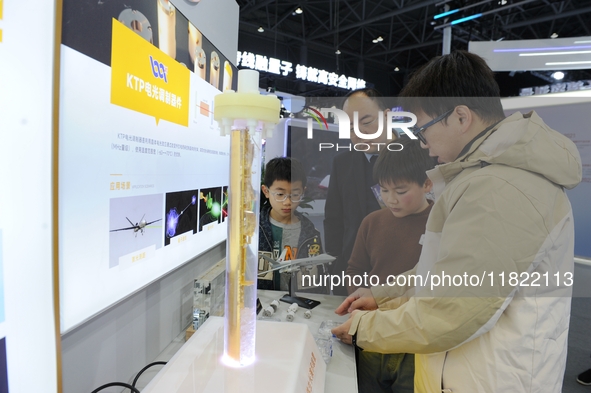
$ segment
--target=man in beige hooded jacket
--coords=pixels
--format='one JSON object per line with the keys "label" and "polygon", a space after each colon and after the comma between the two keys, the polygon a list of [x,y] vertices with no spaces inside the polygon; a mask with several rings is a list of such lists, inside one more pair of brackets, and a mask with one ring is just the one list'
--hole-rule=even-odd
{"label": "man in beige hooded jacket", "polygon": [[332,332],[343,341],[374,352],[391,353],[415,353],[415,392],[475,393],[524,392],[560,392],[565,368],[572,285],[574,234],[572,210],[564,189],[574,188],[581,180],[582,172],[580,157],[575,145],[567,138],[550,128],[533,112],[526,114],[517,113],[505,118],[493,74],[482,58],[467,52],[460,51],[434,59],[416,72],[401,93],[403,107],[416,115],[418,127],[412,129],[422,144],[441,164],[429,172],[437,198],[429,217],[420,258],[415,268],[394,280],[369,289],[361,289],[349,296],[337,310],[338,314],[352,313],[351,318]]}

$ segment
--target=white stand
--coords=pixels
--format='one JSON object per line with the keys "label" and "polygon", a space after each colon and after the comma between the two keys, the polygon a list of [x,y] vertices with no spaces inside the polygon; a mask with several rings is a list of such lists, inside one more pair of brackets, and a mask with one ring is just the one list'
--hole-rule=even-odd
{"label": "white stand", "polygon": [[220,317],[210,317],[158,374],[141,393],[312,393],[324,393],[326,366],[307,325],[298,323],[288,323],[257,321],[256,334],[256,361],[250,366],[235,368],[225,365],[222,360],[224,346],[223,339],[224,320]]}

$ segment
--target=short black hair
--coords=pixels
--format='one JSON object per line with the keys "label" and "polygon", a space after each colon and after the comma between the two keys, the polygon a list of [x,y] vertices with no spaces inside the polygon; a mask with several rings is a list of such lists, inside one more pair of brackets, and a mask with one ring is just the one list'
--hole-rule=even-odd
{"label": "short black hair", "polygon": [[405,181],[411,183],[416,183],[422,186],[427,179],[426,172],[434,167],[434,161],[429,155],[428,150],[422,149],[419,142],[404,136],[388,145],[389,149],[385,148],[381,151],[375,164],[373,172],[374,179],[380,184],[391,183],[396,183],[400,181]]}
{"label": "short black hair", "polygon": [[400,104],[404,109],[415,113],[421,111],[429,116],[436,117],[459,105],[465,105],[473,111],[484,121],[493,123],[505,118],[500,99],[500,90],[493,73],[484,59],[477,55],[463,50],[459,50],[447,55],[436,57],[412,74],[411,78],[399,94]]}
{"label": "short black hair", "polygon": [[298,181],[302,181],[302,186],[306,188],[307,178],[303,168],[299,160],[289,157],[275,157],[266,164],[264,173],[263,184],[269,188],[273,183],[275,181],[287,181],[291,183]]}
{"label": "short black hair", "polygon": [[381,93],[381,92],[374,88],[369,87],[350,91],[344,98],[342,103],[341,108],[344,107],[345,103],[351,96],[358,95],[363,95],[369,98],[374,101],[380,110],[390,109],[392,105],[389,105],[388,101]]}

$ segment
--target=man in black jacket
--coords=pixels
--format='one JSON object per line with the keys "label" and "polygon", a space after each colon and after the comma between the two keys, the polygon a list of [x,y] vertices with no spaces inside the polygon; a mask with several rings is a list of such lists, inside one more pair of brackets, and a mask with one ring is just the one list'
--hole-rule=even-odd
{"label": "man in black jacket", "polygon": [[[351,149],[336,156],[333,162],[325,208],[324,231],[326,251],[337,258],[331,265],[331,274],[342,277],[347,267],[359,226],[366,215],[380,208],[379,204],[371,188],[375,183],[373,179],[373,165],[380,149],[384,149],[387,141],[385,128],[387,112],[390,110],[378,91],[372,88],[367,88],[350,92],[343,106],[343,110],[348,114],[350,120],[354,122],[354,112],[358,112],[358,128],[361,133],[368,134],[376,133],[379,127],[379,112],[382,112],[384,128],[379,136],[371,140],[358,138],[351,126]],[[346,285],[342,284],[333,288],[333,294],[338,295],[347,295]]]}

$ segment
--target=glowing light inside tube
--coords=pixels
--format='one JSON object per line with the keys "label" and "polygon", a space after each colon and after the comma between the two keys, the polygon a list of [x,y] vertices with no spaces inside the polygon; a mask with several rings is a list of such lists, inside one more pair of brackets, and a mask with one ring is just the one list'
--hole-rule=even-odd
{"label": "glowing light inside tube", "polygon": [[229,356],[225,355],[221,356],[221,361],[225,366],[233,368],[242,368],[250,365],[254,363],[256,359],[255,357],[250,358],[245,362],[242,363],[242,364],[238,361],[236,361]]}

